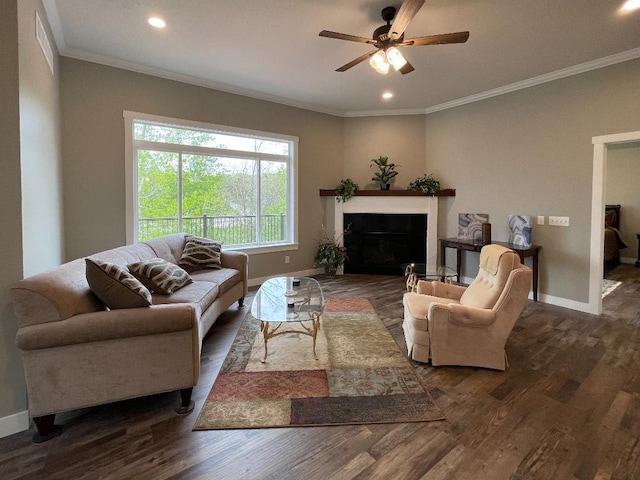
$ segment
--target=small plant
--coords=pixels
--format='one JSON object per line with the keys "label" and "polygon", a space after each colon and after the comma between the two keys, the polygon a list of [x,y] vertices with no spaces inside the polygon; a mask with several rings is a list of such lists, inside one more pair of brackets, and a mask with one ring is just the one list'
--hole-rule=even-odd
{"label": "small plant", "polygon": [[388,157],[384,156],[380,156],[376,159],[372,159],[371,162],[370,167],[375,165],[379,171],[374,173],[373,181],[378,181],[380,184],[382,189],[388,189],[388,186],[391,179],[392,179],[399,174],[395,170],[397,164],[388,162]]}
{"label": "small plant", "polygon": [[323,266],[327,275],[332,276],[336,274],[338,268],[342,266],[347,258],[347,252],[345,247],[340,244],[340,238],[342,235],[337,239],[333,239],[328,236],[323,225],[322,230],[322,236],[318,243],[318,247],[314,259],[314,266]]}
{"label": "small plant", "polygon": [[359,187],[351,178],[347,178],[341,180],[339,184],[336,188],[336,196],[338,202],[345,202],[354,196]]}
{"label": "small plant", "polygon": [[434,179],[432,174],[426,175],[426,174],[421,177],[419,177],[408,185],[410,190],[421,191],[426,194],[433,194],[439,190],[440,190],[440,182]]}

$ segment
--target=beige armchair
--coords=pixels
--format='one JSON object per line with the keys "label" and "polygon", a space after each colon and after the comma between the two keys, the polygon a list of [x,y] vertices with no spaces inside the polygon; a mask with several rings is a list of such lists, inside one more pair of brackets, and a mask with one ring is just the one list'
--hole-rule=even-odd
{"label": "beige armchair", "polygon": [[431,360],[432,365],[463,365],[505,370],[507,364],[504,346],[513,326],[526,305],[533,275],[529,268],[521,264],[518,255],[513,251],[498,245],[487,245],[481,250],[479,274],[467,288],[437,281],[418,281],[417,292],[408,292],[403,296],[404,310],[403,329],[410,359],[426,363]]}

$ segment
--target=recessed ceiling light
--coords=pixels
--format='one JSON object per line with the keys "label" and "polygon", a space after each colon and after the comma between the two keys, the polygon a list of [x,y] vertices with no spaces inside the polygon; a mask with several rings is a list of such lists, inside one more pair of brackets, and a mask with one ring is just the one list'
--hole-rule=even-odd
{"label": "recessed ceiling light", "polygon": [[628,0],[623,4],[622,9],[626,11],[631,11],[640,8],[640,0]]}
{"label": "recessed ceiling light", "polygon": [[386,100],[390,99],[394,96],[392,92],[385,92],[382,94],[382,98]]}
{"label": "recessed ceiling light", "polygon": [[156,28],[163,28],[166,26],[166,22],[161,18],[157,17],[151,17],[148,19],[148,23],[152,26]]}

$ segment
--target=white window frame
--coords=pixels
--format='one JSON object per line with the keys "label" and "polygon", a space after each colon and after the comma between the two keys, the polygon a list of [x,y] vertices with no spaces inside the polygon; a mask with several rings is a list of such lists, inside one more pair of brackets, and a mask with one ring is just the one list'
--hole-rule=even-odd
{"label": "white window frame", "polygon": [[[207,130],[214,133],[243,136],[267,140],[285,141],[290,143],[287,176],[288,202],[287,207],[287,236],[290,240],[283,243],[271,244],[234,246],[222,247],[226,249],[246,251],[250,253],[263,253],[298,250],[298,195],[297,191],[298,175],[297,155],[298,149],[298,137],[187,120],[129,111],[123,111],[125,135],[125,201],[126,241],[128,245],[137,242],[138,204],[137,177],[137,150],[146,146],[157,149],[158,143],[136,140],[134,136],[134,122],[139,121],[179,128]],[[260,153],[203,147],[189,146],[189,152],[217,156],[244,158],[251,158],[267,160],[271,157],[281,159],[282,156],[278,156]],[[162,143],[162,151],[184,151],[184,147],[166,143]]]}

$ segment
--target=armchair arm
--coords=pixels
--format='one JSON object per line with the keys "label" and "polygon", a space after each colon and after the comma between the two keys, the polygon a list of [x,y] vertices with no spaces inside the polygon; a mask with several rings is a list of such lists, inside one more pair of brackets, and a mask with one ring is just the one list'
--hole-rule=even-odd
{"label": "armchair arm", "polygon": [[431,281],[419,280],[417,286],[416,293],[427,295],[459,301],[462,295],[465,291],[466,287],[459,286],[439,281]]}
{"label": "armchair arm", "polygon": [[490,309],[485,309],[457,304],[443,304],[433,303],[429,309],[428,317],[433,323],[440,324],[447,322],[466,327],[486,327],[492,324],[496,319],[496,313]]}

